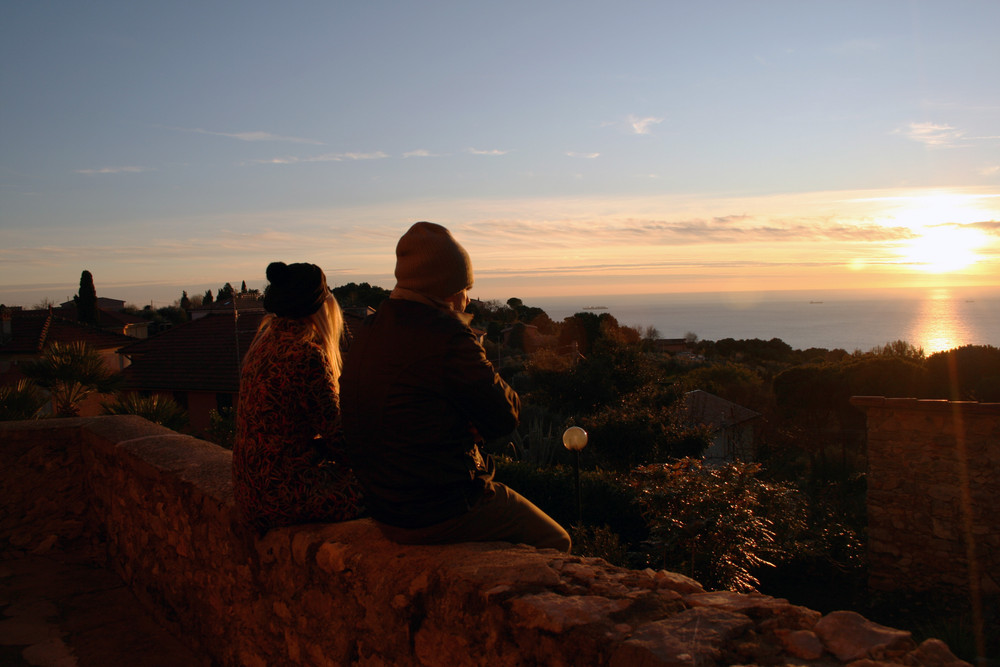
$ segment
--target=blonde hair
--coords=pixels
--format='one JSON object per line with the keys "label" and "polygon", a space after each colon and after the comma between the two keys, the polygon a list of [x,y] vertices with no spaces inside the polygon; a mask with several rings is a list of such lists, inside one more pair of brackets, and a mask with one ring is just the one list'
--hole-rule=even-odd
{"label": "blonde hair", "polygon": [[[302,327],[299,334],[300,339],[306,342],[315,342],[323,351],[333,375],[335,389],[339,392],[339,379],[342,369],[342,357],[340,351],[340,343],[343,335],[344,323],[342,312],[336,299],[331,292],[319,309],[314,313],[301,319],[307,326]],[[253,351],[263,338],[260,334],[269,328],[279,316],[269,312],[263,319],[258,329],[258,333],[249,349]]]}
{"label": "blonde hair", "polygon": [[335,386],[339,393],[339,379],[342,369],[342,358],[340,350],[340,344],[343,336],[344,322],[341,307],[331,292],[323,304],[313,315],[309,316],[316,334],[316,340],[324,351],[333,374]]}

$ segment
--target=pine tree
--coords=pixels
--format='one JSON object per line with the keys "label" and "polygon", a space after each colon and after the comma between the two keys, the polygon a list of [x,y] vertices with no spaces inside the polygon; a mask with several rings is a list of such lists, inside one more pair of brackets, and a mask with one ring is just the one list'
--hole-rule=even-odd
{"label": "pine tree", "polygon": [[191,308],[191,302],[186,291],[182,291],[182,296],[180,302],[180,307],[186,311]]}
{"label": "pine tree", "polygon": [[223,287],[219,289],[216,297],[216,301],[221,302],[225,300],[230,299],[234,296],[235,290],[231,283],[227,282]]}
{"label": "pine tree", "polygon": [[244,279],[242,282],[240,294],[246,294],[248,290],[247,289],[247,285]]}
{"label": "pine tree", "polygon": [[208,305],[212,304],[214,300],[212,290],[208,289],[203,296],[202,305]]}
{"label": "pine tree", "polygon": [[92,275],[88,270],[84,270],[81,275],[79,293],[74,299],[76,303],[78,321],[88,324],[97,325],[97,297]]}

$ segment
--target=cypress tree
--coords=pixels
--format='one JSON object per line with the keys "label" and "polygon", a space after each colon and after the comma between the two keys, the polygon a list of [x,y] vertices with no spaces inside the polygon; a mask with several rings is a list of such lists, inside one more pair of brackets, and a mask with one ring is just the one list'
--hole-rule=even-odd
{"label": "cypress tree", "polygon": [[97,325],[97,297],[92,275],[88,270],[84,270],[81,275],[79,293],[75,299],[76,303],[78,321],[88,324]]}

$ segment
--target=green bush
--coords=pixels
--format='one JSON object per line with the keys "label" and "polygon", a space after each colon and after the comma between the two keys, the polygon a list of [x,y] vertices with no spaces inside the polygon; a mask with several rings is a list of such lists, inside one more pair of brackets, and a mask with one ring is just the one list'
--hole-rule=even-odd
{"label": "green bush", "polygon": [[661,398],[657,398],[661,393],[653,384],[646,387],[623,398],[619,403],[600,410],[580,420],[590,437],[588,448],[600,466],[619,471],[628,471],[638,465],[691,456],[700,456],[712,442],[708,427],[687,425],[684,421],[683,409],[679,403],[668,404]]}
{"label": "green bush", "polygon": [[136,415],[176,431],[184,429],[189,421],[186,411],[170,397],[160,395],[144,396],[132,393],[119,394],[114,402],[102,404],[106,414],[117,415]]}
{"label": "green bush", "polygon": [[0,386],[0,421],[25,420],[38,418],[42,410],[49,400],[47,396],[29,379],[21,379],[14,385],[8,385]]}
{"label": "green bush", "polygon": [[231,450],[235,441],[236,435],[236,408],[224,407],[217,410],[212,408],[209,413],[210,425],[208,430],[202,437],[209,441]]}
{"label": "green bush", "polygon": [[564,458],[566,453],[562,443],[563,424],[565,419],[546,410],[524,404],[520,417],[520,426],[507,438],[502,438],[488,444],[487,449],[490,453],[503,455],[531,465],[545,467],[553,464]]}
{"label": "green bush", "polygon": [[709,587],[742,590],[753,590],[760,584],[753,571],[795,554],[795,542],[786,539],[804,535],[807,524],[807,505],[804,497],[791,484],[770,482],[758,478],[760,465],[733,462],[714,468],[705,467],[699,460],[685,459],[671,464],[648,465],[636,469],[631,476],[631,485],[638,495],[651,534],[645,546],[646,565],[683,572]]}
{"label": "green bush", "polygon": [[622,567],[629,567],[628,553],[626,545],[622,544],[620,537],[608,526],[595,527],[583,525],[570,527],[570,532],[573,544],[572,552],[578,556],[602,558],[611,564]]}
{"label": "green bush", "polygon": [[[582,471],[580,475],[582,520],[585,526],[596,527],[607,527],[627,545],[638,544],[646,538],[648,531],[634,494],[628,486],[612,474],[598,471]],[[503,483],[520,493],[566,528],[578,523],[575,484],[573,468],[566,466],[540,469],[532,465],[500,459],[497,463],[496,481]]]}
{"label": "green bush", "polygon": [[122,374],[113,371],[107,366],[99,351],[82,341],[67,343],[54,342],[46,346],[39,359],[22,363],[20,367],[25,375],[47,391],[51,397],[55,414],[60,417],[77,417],[82,402],[93,394],[110,393],[122,384]]}
{"label": "green bush", "polygon": [[992,346],[980,345],[966,345],[949,351],[936,353],[927,358],[924,365],[927,371],[929,388],[927,393],[931,397],[958,400],[1000,401],[1000,349]]}

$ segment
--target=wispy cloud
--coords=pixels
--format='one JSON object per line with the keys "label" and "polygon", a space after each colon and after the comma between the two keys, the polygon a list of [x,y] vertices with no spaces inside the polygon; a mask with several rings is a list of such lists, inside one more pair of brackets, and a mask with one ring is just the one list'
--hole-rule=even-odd
{"label": "wispy cloud", "polygon": [[333,155],[339,160],[365,160],[384,159],[389,157],[387,154],[381,151],[375,151],[377,152],[363,153],[351,152],[335,154]]}
{"label": "wispy cloud", "polygon": [[418,157],[439,157],[440,155],[425,149],[418,149],[416,150],[410,151],[403,153],[403,158]]}
{"label": "wispy cloud", "polygon": [[646,117],[640,118],[631,114],[626,122],[633,133],[641,135],[650,134],[652,126],[662,122],[666,119],[657,117]]}
{"label": "wispy cloud", "polygon": [[169,129],[185,132],[230,138],[248,142],[270,142],[274,141],[314,145],[323,145],[323,142],[304,138],[276,134],[263,131],[229,132],[212,131],[201,128],[187,128],[173,127]]}
{"label": "wispy cloud", "polygon": [[983,221],[960,226],[979,230],[1000,236],[1000,221],[991,220],[989,221]]}
{"label": "wispy cloud", "polygon": [[913,123],[898,129],[894,133],[903,135],[912,140],[929,147],[944,148],[958,146],[965,133],[951,125],[928,122]]}
{"label": "wispy cloud", "polygon": [[469,148],[468,152],[474,155],[499,156],[505,155],[509,152],[508,150],[492,149],[483,149]]}
{"label": "wispy cloud", "polygon": [[569,247],[599,244],[603,247],[629,246],[708,245],[736,243],[884,243],[912,238],[913,232],[909,228],[871,223],[846,222],[827,218],[803,217],[788,218],[764,216],[760,217],[740,213],[713,217],[672,220],[636,218],[566,221],[540,220],[495,220],[479,222],[474,229],[464,230],[482,236],[484,245],[508,244],[538,247],[538,243]]}
{"label": "wispy cloud", "polygon": [[[555,266],[533,266],[529,269],[509,267],[493,267],[476,273],[501,278],[526,274],[543,277],[556,276],[605,276],[616,273],[633,274],[645,272],[655,273],[672,270],[685,269],[700,271],[726,269],[811,267],[816,268],[826,268],[839,263],[828,260],[809,260],[793,257],[786,259],[776,260],[754,259],[722,259],[696,258],[640,262],[567,264]],[[871,264],[892,264],[887,260],[867,260]]]}
{"label": "wispy cloud", "polygon": [[76,170],[76,173],[91,175],[120,174],[123,173],[139,173],[153,170],[153,168],[136,166],[123,166],[119,167],[115,167],[93,168]]}
{"label": "wispy cloud", "polygon": [[565,153],[567,156],[575,158],[595,159],[600,156],[600,152],[583,153],[570,151]]}
{"label": "wispy cloud", "polygon": [[389,157],[389,155],[381,151],[365,153],[354,152],[334,153],[329,153],[313,156],[289,156],[252,160],[243,164],[265,164],[286,165],[304,163],[317,163],[384,159]]}

